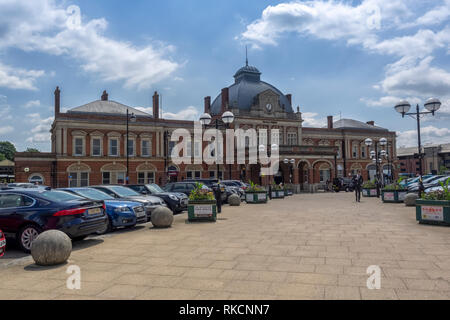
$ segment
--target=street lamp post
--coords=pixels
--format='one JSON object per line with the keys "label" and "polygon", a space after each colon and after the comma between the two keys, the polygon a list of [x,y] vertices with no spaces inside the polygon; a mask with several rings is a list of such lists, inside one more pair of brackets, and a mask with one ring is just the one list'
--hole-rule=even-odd
{"label": "street lamp post", "polygon": [[[224,126],[226,129],[233,123],[234,119],[235,118],[233,113],[229,111],[225,111],[222,115],[221,119],[217,117],[214,121],[213,124],[216,130],[219,130],[220,125]],[[211,124],[212,118],[210,114],[206,113],[205,113],[200,117],[200,121],[202,125],[206,128]],[[219,166],[216,160],[216,174],[218,181],[219,179]],[[229,177],[230,181],[232,179],[231,168],[232,164],[229,164]],[[216,158],[217,160],[218,151],[216,147],[215,151]],[[218,132],[217,131],[216,138],[218,134]],[[217,146],[217,140],[216,142],[216,146]]]}
{"label": "street lamp post", "polygon": [[[418,145],[419,166],[419,170],[420,178],[422,177],[423,173],[422,161],[423,155],[421,148],[420,119],[422,115],[431,114],[434,116],[436,111],[438,111],[441,105],[440,99],[434,98],[430,98],[425,102],[424,106],[428,111],[420,112],[419,108],[419,104],[416,105],[416,111],[414,112],[408,113],[411,108],[411,106],[409,102],[405,100],[398,102],[394,107],[397,112],[401,114],[404,119],[404,115],[408,115],[416,119],[417,123]],[[419,189],[419,197],[421,192]]]}
{"label": "street lamp post", "polygon": [[136,122],[136,116],[132,112],[130,116],[128,109],[127,108],[126,115],[126,168],[127,166],[126,173],[126,184],[129,184],[129,122],[133,122],[132,123]]}
{"label": "street lamp post", "polygon": [[379,167],[380,161],[379,157],[380,155],[378,149],[378,144],[384,147],[387,143],[387,139],[386,138],[382,138],[378,141],[372,142],[374,141],[370,138],[365,139],[365,144],[369,147],[371,147],[374,143],[375,150],[370,153],[372,160],[374,160],[376,165],[376,178],[377,196],[379,199],[380,195],[380,176]]}
{"label": "street lamp post", "polygon": [[293,168],[293,164],[295,164],[295,159],[284,159],[284,163],[287,164],[289,164],[289,169],[290,177],[289,182],[290,180],[290,184],[292,184]]}

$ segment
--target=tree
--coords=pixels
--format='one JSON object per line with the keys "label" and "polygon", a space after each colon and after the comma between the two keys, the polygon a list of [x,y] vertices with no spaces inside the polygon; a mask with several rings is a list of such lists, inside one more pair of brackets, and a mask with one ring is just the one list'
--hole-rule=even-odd
{"label": "tree", "polygon": [[16,151],[16,149],[15,147],[11,142],[7,141],[4,141],[0,142],[0,154],[3,154],[5,158],[13,162]]}
{"label": "tree", "polygon": [[5,160],[5,156],[2,154],[0,154],[0,161],[1,161]]}
{"label": "tree", "polygon": [[40,152],[38,149],[34,148],[27,148],[25,152]]}

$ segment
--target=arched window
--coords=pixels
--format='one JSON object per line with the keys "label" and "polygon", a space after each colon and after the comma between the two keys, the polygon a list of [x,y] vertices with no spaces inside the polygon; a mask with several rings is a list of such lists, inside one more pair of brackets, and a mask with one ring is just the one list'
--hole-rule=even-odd
{"label": "arched window", "polygon": [[325,183],[330,180],[331,174],[330,167],[328,164],[324,163],[325,164],[320,165],[319,169],[320,177],[320,183]]}
{"label": "arched window", "polygon": [[138,184],[148,184],[155,183],[155,175],[156,169],[153,165],[149,164],[142,164],[137,167]]}
{"label": "arched window", "polygon": [[89,166],[84,164],[73,164],[67,168],[68,176],[68,183],[69,187],[84,187],[89,185],[89,173],[91,170]]}
{"label": "arched window", "polygon": [[43,185],[44,183],[44,179],[42,175],[40,174],[32,174],[31,176],[30,174],[29,180],[28,178],[29,183]]}

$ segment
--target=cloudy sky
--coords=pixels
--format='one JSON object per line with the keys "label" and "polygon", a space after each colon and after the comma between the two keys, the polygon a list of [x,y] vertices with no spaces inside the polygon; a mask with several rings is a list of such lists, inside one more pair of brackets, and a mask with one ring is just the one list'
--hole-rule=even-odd
{"label": "cloudy sky", "polygon": [[398,132],[400,145],[416,145],[415,121],[409,118],[402,119],[392,107],[400,98],[422,105],[431,96],[440,98],[444,105],[435,117],[427,116],[422,120],[424,143],[450,142],[450,0],[291,1],[241,0],[214,1],[206,0],[125,1],[121,0],[0,0],[0,140],[11,140],[20,151],[32,146],[48,152],[50,145],[48,131],[53,119],[53,92],[57,84],[62,89],[62,109],[72,108],[98,99],[105,88],[113,100],[150,111],[152,93],[156,90],[162,95],[163,110],[165,118],[197,119],[203,110],[203,96],[217,96],[222,88],[231,84],[234,72],[245,64],[245,46],[249,46],[249,62],[262,72],[262,79],[293,95],[293,103],[302,110],[306,126],[323,126],[327,115],[364,121],[374,120],[377,124]]}

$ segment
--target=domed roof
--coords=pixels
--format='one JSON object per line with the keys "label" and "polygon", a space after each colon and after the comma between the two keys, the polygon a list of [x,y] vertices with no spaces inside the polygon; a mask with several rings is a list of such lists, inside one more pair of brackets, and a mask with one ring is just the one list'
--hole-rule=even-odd
{"label": "domed roof", "polygon": [[[280,105],[287,113],[294,113],[291,104],[287,98],[282,92],[272,85],[260,80],[261,72],[255,67],[247,65],[239,69],[234,75],[235,83],[228,87],[229,91],[229,104],[231,108],[237,108],[244,111],[249,111],[254,103],[255,105],[257,95],[265,91],[270,90],[279,95]],[[222,100],[221,94],[219,94],[213,102],[211,106],[211,114],[215,115],[220,113]]]}

